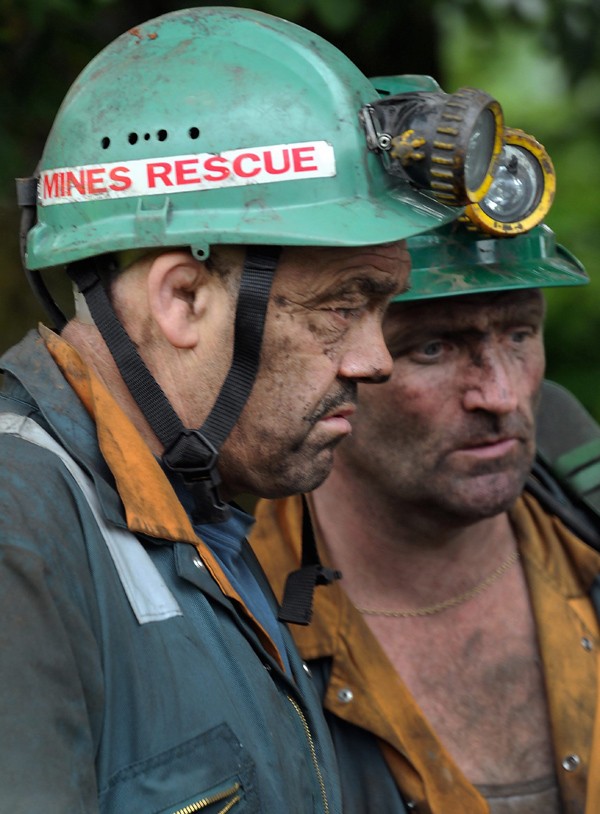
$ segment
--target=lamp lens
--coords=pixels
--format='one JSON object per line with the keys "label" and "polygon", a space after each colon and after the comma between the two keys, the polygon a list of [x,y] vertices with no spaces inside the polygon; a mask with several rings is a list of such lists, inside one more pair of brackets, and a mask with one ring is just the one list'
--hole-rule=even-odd
{"label": "lamp lens", "polygon": [[494,147],[496,131],[496,120],[491,110],[485,108],[477,119],[469,140],[465,161],[465,179],[467,189],[474,190],[480,187],[489,171]]}
{"label": "lamp lens", "polygon": [[486,196],[479,204],[484,212],[499,222],[508,223],[519,221],[527,217],[539,203],[543,191],[544,181],[542,169],[533,155],[517,145],[505,145],[502,152],[499,165],[493,182]]}

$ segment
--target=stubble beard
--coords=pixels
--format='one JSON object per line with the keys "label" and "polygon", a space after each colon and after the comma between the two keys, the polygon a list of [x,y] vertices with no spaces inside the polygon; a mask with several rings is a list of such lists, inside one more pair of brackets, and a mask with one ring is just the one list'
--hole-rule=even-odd
{"label": "stubble beard", "polygon": [[431,478],[428,503],[430,512],[437,509],[438,513],[454,519],[456,523],[472,523],[495,516],[510,509],[522,493],[532,463],[533,453],[524,445],[514,462],[498,461],[483,462],[468,472],[458,472],[451,467],[443,469]]}

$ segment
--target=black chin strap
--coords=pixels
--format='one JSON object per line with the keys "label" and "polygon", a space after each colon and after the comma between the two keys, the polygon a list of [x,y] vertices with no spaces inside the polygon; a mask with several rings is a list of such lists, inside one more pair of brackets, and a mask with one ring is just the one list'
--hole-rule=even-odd
{"label": "black chin strap", "polygon": [[220,481],[217,465],[219,450],[242,412],[254,383],[260,360],[260,353],[270,289],[280,252],[280,247],[248,247],[241,281],[235,322],[232,364],[212,410],[200,429],[185,428],[165,394],[148,369],[116,315],[101,281],[101,266],[113,262],[109,256],[88,259],[72,264],[67,270],[84,297],[95,324],[103,337],[132,396],[164,448],[162,459],[167,468],[180,474],[193,495],[195,505],[194,522],[223,522],[229,515],[229,508],[220,498],[218,488]]}
{"label": "black chin strap", "polygon": [[20,255],[23,269],[28,282],[38,301],[50,318],[53,325],[57,332],[61,332],[67,321],[65,315],[54,299],[44,281],[40,272],[36,270],[30,270],[27,266],[27,236],[31,228],[35,225],[37,218],[37,193],[38,181],[37,177],[16,178],[17,203],[21,210],[19,237]]}
{"label": "black chin strap", "polygon": [[340,571],[324,567],[320,562],[306,498],[302,495],[302,557],[301,568],[289,574],[285,586],[283,599],[279,610],[278,619],[284,622],[307,626],[311,622],[313,610],[312,606],[314,590],[317,585],[327,585],[343,576]]}

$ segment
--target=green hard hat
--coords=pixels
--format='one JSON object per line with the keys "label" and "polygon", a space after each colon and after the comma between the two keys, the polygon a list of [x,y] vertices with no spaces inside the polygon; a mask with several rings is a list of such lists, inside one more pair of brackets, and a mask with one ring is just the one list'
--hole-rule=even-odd
{"label": "green hard hat", "polygon": [[359,115],[360,107],[379,98],[371,82],[335,47],[302,27],[258,11],[223,7],[200,7],[166,14],[128,31],[109,45],[84,69],[69,91],[54,121],[39,167],[37,223],[29,230],[25,262],[30,270],[54,266],[113,251],[150,247],[190,245],[198,258],[207,257],[211,243],[361,246],[395,241],[451,221],[458,212],[388,175],[379,156],[368,150]]}
{"label": "green hard hat", "polygon": [[493,238],[480,232],[469,232],[461,222],[407,239],[407,244],[411,258],[410,290],[394,297],[393,301],[399,302],[505,290],[584,285],[590,281],[581,262],[562,246],[556,243],[554,232],[545,223],[517,236]]}

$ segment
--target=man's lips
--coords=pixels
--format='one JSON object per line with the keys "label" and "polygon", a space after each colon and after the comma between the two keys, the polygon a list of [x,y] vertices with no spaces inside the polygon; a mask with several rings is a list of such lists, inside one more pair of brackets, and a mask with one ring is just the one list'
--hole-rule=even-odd
{"label": "man's lips", "polygon": [[350,406],[339,407],[332,410],[319,419],[319,424],[326,426],[330,429],[343,434],[351,434],[352,428],[349,418],[355,413],[356,409],[354,405]]}
{"label": "man's lips", "polygon": [[520,443],[520,439],[515,436],[508,436],[503,438],[483,439],[469,443],[455,449],[456,454],[457,453],[482,459],[488,459],[502,457],[512,452]]}

